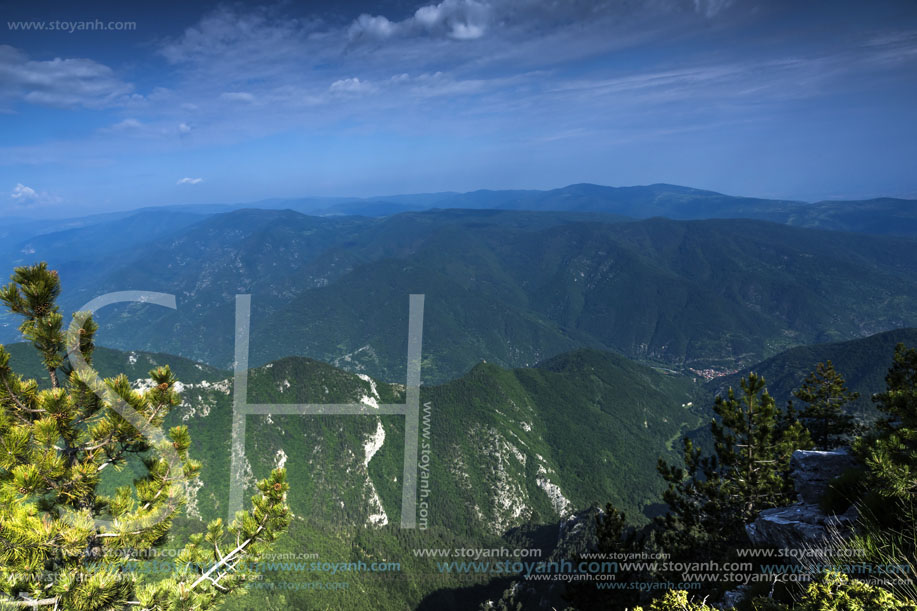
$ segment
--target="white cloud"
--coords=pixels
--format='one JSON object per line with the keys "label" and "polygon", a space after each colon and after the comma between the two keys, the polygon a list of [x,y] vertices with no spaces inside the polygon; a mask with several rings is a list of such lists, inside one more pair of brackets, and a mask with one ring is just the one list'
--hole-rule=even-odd
{"label": "white cloud", "polygon": [[255,101],[255,97],[252,93],[248,92],[225,92],[220,95],[221,99],[229,101],[237,102],[252,103]]}
{"label": "white cloud", "polygon": [[579,0],[546,1],[542,0],[443,0],[418,7],[414,14],[400,21],[393,21],[384,15],[363,14],[352,22],[348,29],[350,42],[374,41],[421,36],[465,41],[490,38],[519,42],[544,42],[541,49],[553,47],[547,40],[566,29],[578,34],[569,42],[576,46],[576,39],[584,36],[595,44],[597,34],[604,37],[606,46],[611,46],[616,39],[632,38],[635,31],[655,33],[668,21],[685,21],[685,15],[692,13],[711,20],[736,4],[738,0],[649,0],[642,2]]}
{"label": "white cloud", "polygon": [[456,96],[467,95],[481,92],[489,85],[499,85],[508,84],[508,79],[495,79],[490,81],[479,79],[473,79],[457,80],[439,71],[434,73],[425,73],[413,77],[407,74],[402,74],[391,77],[389,83],[393,86],[405,87],[408,92],[417,98],[430,98],[440,96]]}
{"label": "white cloud", "polygon": [[21,183],[17,183],[10,193],[9,196],[12,200],[22,206],[31,206],[36,205],[51,204],[60,202],[61,198],[47,193],[38,191]]}
{"label": "white cloud", "polygon": [[186,184],[193,185],[201,183],[204,179],[199,177],[193,178],[189,177],[185,177],[178,180],[176,184],[178,185],[182,185]]}
{"label": "white cloud", "polygon": [[329,88],[330,93],[345,94],[354,94],[367,93],[371,92],[375,89],[372,84],[366,81],[362,81],[357,77],[338,80],[332,83]]}
{"label": "white cloud", "polygon": [[471,40],[479,38],[484,35],[485,29],[482,25],[459,23],[453,24],[450,36],[458,40]]}
{"label": "white cloud", "polygon": [[694,6],[696,11],[708,17],[713,17],[733,4],[733,0],[694,0]]}
{"label": "white cloud", "polygon": [[295,43],[301,43],[316,26],[310,22],[279,14],[275,9],[262,7],[243,12],[225,5],[203,16],[196,26],[187,28],[182,36],[164,45],[158,52],[170,62],[177,64],[194,64],[218,62],[235,65],[240,70],[252,65],[266,65],[266,60],[276,60],[279,55],[295,51]]}
{"label": "white cloud", "polygon": [[372,16],[364,13],[352,23],[348,31],[350,38],[355,41],[363,39],[383,40],[398,34],[424,33],[434,35],[443,35],[456,40],[471,40],[483,37],[491,21],[493,11],[490,4],[473,0],[444,0],[440,3],[422,6],[415,11],[414,15],[400,22],[393,22],[383,16]]}
{"label": "white cloud", "polygon": [[0,45],[0,82],[5,83],[0,98],[55,107],[79,107],[98,108],[116,105],[130,100],[133,86],[119,79],[109,67],[89,59],[77,58],[57,58],[42,61],[30,59],[26,53],[8,45]]}
{"label": "white cloud", "polygon": [[112,126],[112,129],[117,130],[124,130],[137,129],[143,127],[143,124],[139,120],[131,118],[127,118]]}
{"label": "white cloud", "polygon": [[423,6],[416,11],[413,18],[413,23],[430,32],[445,32],[447,36],[459,40],[470,40],[482,37],[485,33],[492,16],[492,9],[489,3],[478,2],[474,0],[444,0],[439,4]]}
{"label": "white cloud", "polygon": [[23,203],[27,203],[38,199],[38,194],[35,190],[20,183],[17,183],[10,194],[10,197]]}
{"label": "white cloud", "polygon": [[373,16],[366,14],[362,14],[352,24],[349,29],[349,37],[354,40],[362,38],[384,39],[394,35],[400,27],[383,16]]}
{"label": "white cloud", "polygon": [[[101,136],[106,136],[114,138],[119,142],[136,141],[143,140],[151,142],[157,141],[168,142],[175,141],[176,136],[183,137],[192,133],[193,129],[192,125],[186,121],[181,121],[177,116],[158,116],[151,114],[149,118],[142,121],[132,117],[126,118],[110,126],[99,129],[97,133]],[[168,106],[164,102],[163,106]]]}
{"label": "white cloud", "polygon": [[[189,119],[188,112],[178,113],[178,106],[198,116],[213,116],[213,120],[202,122],[208,135],[219,134],[231,139],[242,137],[244,127],[263,134],[289,126],[327,125],[353,111],[408,113],[411,104],[435,95],[446,101],[447,96],[468,93],[496,96],[489,107],[499,109],[507,96],[512,103],[520,98],[501,89],[506,79],[550,71],[554,66],[615,45],[627,45],[625,36],[600,18],[614,11],[591,0],[565,0],[559,3],[545,3],[541,0],[429,0],[401,21],[384,16],[362,15],[351,23],[336,27],[310,20],[290,18],[281,7],[244,9],[239,5],[226,5],[202,17],[200,21],[160,47],[159,53],[172,63],[178,80],[172,98],[156,107],[175,109],[167,136],[175,136],[174,125]],[[383,91],[393,95],[372,97],[373,105],[360,108],[369,93]],[[405,72],[418,80],[397,84],[392,75]],[[657,0],[682,3],[682,10],[693,10],[692,0]],[[527,93],[543,89],[539,82],[532,82]],[[441,76],[424,80],[415,75],[435,75],[442,70]],[[272,113],[259,112],[269,106]]]}

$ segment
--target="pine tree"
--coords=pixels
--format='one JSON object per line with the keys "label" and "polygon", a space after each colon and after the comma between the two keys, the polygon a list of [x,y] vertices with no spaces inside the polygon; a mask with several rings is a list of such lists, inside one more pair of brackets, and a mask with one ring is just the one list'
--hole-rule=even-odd
{"label": "pine tree", "polygon": [[859,440],[856,448],[863,454],[872,479],[872,489],[888,498],[906,501],[909,506],[917,503],[917,349],[907,349],[902,343],[896,347],[893,364],[886,377],[886,391],[873,397],[874,402],[885,417],[878,425],[877,435]]}
{"label": "pine tree", "polygon": [[886,377],[886,390],[873,396],[873,401],[884,416],[870,433],[855,440],[854,449],[865,464],[864,493],[857,503],[860,518],[855,536],[848,543],[848,548],[861,550],[860,561],[874,564],[901,567],[886,584],[887,588],[902,598],[917,604],[917,515],[917,351],[899,344],[895,350],[893,363]]}
{"label": "pine tree", "polygon": [[785,412],[778,411],[774,399],[767,393],[764,377],[752,374],[741,382],[741,396],[729,389],[726,397],[718,396],[713,407],[717,417],[710,425],[714,443],[714,454],[706,456],[689,438],[684,440],[684,468],[659,462],[659,472],[669,485],[663,498],[669,506],[669,513],[661,519],[663,545],[672,555],[711,559],[721,557],[745,539],[744,526],[763,509],[779,506],[792,501],[793,489],[788,474],[792,451],[812,446],[808,433],[797,420],[791,408]]}
{"label": "pine tree", "polygon": [[873,401],[886,417],[878,423],[875,434],[858,439],[854,447],[863,459],[868,470],[868,488],[872,495],[880,497],[865,517],[874,521],[888,532],[895,532],[898,538],[894,545],[897,549],[896,554],[903,554],[905,561],[917,566],[917,349],[909,349],[900,343],[896,348],[893,363],[887,374],[885,392],[874,395]]}
{"label": "pine tree", "polygon": [[[585,611],[613,610],[630,608],[648,596],[637,587],[627,588],[624,584],[639,584],[654,581],[655,577],[650,570],[650,563],[638,562],[644,553],[651,557],[660,550],[654,547],[655,541],[651,527],[639,530],[628,524],[624,513],[608,503],[603,511],[595,516],[596,540],[594,553],[602,555],[591,558],[628,559],[635,561],[632,568],[623,568],[628,565],[624,563],[609,567],[612,573],[609,578],[622,585],[620,589],[598,589],[593,581],[570,581],[567,587],[565,597],[576,610]],[[580,562],[590,561],[577,553],[572,560],[574,566],[579,566]],[[596,573],[596,578],[602,577]]]}
{"label": "pine tree", "polygon": [[[42,263],[15,269],[11,283],[0,290],[0,299],[12,312],[25,318],[19,330],[38,352],[50,378],[50,388],[40,388],[36,381],[23,379],[12,370],[9,353],[0,345],[0,609],[42,608],[93,611],[127,608],[154,611],[202,610],[212,608],[220,598],[250,576],[243,568],[286,528],[290,515],[285,500],[288,486],[281,468],[259,483],[251,511],[240,512],[228,528],[219,520],[209,523],[206,534],[193,535],[177,557],[173,573],[157,581],[141,580],[130,563],[163,545],[184,500],[184,484],[199,474],[200,464],[188,457],[191,440],[186,427],[177,426],[164,436],[159,429],[170,409],[179,403],[175,377],[167,366],[149,372],[154,384],[144,392],[133,391],[125,375],[100,381],[91,367],[96,325],[87,313],[76,313],[68,331],[63,331],[63,317],[56,302],[61,290],[58,275]],[[99,492],[104,471],[141,458],[147,475],[107,496]]]}
{"label": "pine tree", "polygon": [[[892,365],[886,376],[886,391],[874,396],[873,400],[879,410],[886,414],[888,419],[883,425],[886,431],[899,430],[917,430],[917,348],[908,348],[903,344],[897,344],[895,351]],[[912,451],[917,449],[917,444],[909,446]]]}
{"label": "pine tree", "polygon": [[844,379],[830,361],[817,364],[816,369],[807,376],[801,387],[793,393],[794,397],[807,404],[800,414],[800,420],[810,431],[816,449],[829,450],[837,447],[855,434],[856,430],[854,418],[845,412],[844,407],[857,399],[859,394],[848,390]]}

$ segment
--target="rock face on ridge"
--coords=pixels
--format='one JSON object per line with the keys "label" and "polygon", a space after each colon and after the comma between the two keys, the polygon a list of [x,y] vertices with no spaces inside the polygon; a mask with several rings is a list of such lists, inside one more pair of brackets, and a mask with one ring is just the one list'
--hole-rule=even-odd
{"label": "rock face on ridge", "polygon": [[746,531],[752,543],[757,546],[786,549],[798,549],[815,548],[823,546],[825,540],[830,538],[833,532],[845,532],[856,517],[855,511],[851,510],[841,515],[826,515],[817,504],[799,503],[791,506],[776,508],[762,511],[754,522],[746,526]]}
{"label": "rock face on ridge", "polygon": [[853,507],[842,515],[826,514],[819,505],[819,501],[827,491],[831,481],[857,464],[855,458],[845,449],[830,451],[796,450],[791,457],[791,474],[800,501],[792,506],[769,509],[761,512],[756,520],[745,527],[750,540],[754,545],[778,548],[798,549],[822,546],[824,540],[836,532],[844,532],[856,517],[856,511]]}
{"label": "rock face on ridge", "polygon": [[856,466],[857,462],[847,449],[840,449],[831,451],[798,450],[793,453],[790,464],[791,468],[791,474],[801,503],[817,504],[825,493],[831,480],[841,475],[847,470]]}
{"label": "rock face on ridge", "polygon": [[[799,501],[791,506],[773,508],[760,512],[755,520],[746,526],[746,532],[751,543],[755,546],[787,550],[792,550],[796,554],[784,556],[787,560],[809,567],[811,573],[815,573],[830,560],[830,551],[849,530],[857,515],[856,506],[851,506],[843,515],[829,514],[821,509],[820,500],[828,490],[830,482],[849,469],[857,466],[857,461],[846,448],[830,451],[797,450],[793,453],[790,464],[791,474]],[[749,591],[748,585],[724,593],[721,608],[730,609],[745,599]]]}

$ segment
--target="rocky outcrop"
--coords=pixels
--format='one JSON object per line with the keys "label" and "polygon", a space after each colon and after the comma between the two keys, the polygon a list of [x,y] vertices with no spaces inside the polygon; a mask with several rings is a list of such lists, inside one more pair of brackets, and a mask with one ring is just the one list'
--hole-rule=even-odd
{"label": "rocky outcrop", "polygon": [[[792,477],[799,501],[793,505],[761,511],[754,521],[746,526],[746,532],[751,543],[755,546],[809,553],[784,556],[786,561],[801,563],[811,567],[814,572],[830,560],[828,548],[833,548],[850,529],[857,516],[856,509],[853,505],[842,515],[824,513],[819,503],[832,481],[857,464],[856,459],[845,449],[830,451],[818,451],[798,450],[793,453],[790,464]],[[748,592],[748,586],[725,592],[722,608],[730,608],[745,598]]]}
{"label": "rocky outcrop", "polygon": [[715,607],[726,610],[726,609],[731,610],[745,600],[751,588],[748,584],[724,593],[721,601],[718,605],[714,605]]}
{"label": "rocky outcrop", "polygon": [[856,517],[855,508],[851,508],[843,515],[829,515],[822,511],[818,503],[828,489],[830,482],[857,464],[855,458],[845,449],[830,451],[796,450],[791,457],[791,474],[799,500],[797,504],[762,511],[754,522],[745,527],[752,544],[777,548],[800,548],[820,546],[826,537],[845,532]]}
{"label": "rocky outcrop", "polygon": [[856,459],[845,449],[830,451],[798,450],[793,453],[790,464],[792,477],[799,497],[801,503],[817,504],[828,489],[828,484],[847,470],[857,465]]}
{"label": "rocky outcrop", "polygon": [[818,504],[798,503],[791,506],[771,509],[762,511],[754,522],[746,526],[746,531],[751,542],[757,546],[788,549],[801,549],[820,546],[824,540],[847,531],[857,516],[853,508],[843,515],[829,515],[823,512]]}
{"label": "rocky outcrop", "polygon": [[856,509],[852,508],[842,515],[827,514],[819,507],[819,502],[828,489],[830,482],[857,464],[856,459],[845,449],[831,451],[819,451],[797,450],[791,457],[791,476],[800,501],[792,506],[775,508],[762,511],[754,522],[746,526],[748,537],[754,545],[777,548],[800,549],[821,545],[824,539],[846,532],[856,516]]}

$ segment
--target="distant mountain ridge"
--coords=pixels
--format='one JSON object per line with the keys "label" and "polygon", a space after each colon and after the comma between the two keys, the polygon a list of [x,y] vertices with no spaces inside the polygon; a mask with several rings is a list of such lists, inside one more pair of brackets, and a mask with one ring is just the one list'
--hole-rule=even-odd
{"label": "distant mountain ridge", "polygon": [[106,313],[100,318],[112,345],[175,352],[222,367],[230,363],[235,294],[253,294],[252,362],[262,363],[294,353],[344,365],[385,379],[402,380],[408,294],[426,294],[425,349],[427,380],[453,379],[482,358],[506,366],[523,366],[583,346],[614,350],[629,357],[679,368],[730,368],[751,364],[792,345],[846,339],[917,323],[917,250],[905,239],[822,232],[748,220],[672,221],[659,219],[626,223],[572,222],[546,215],[484,211],[408,213],[385,219],[321,218],[265,211],[242,211],[208,220],[162,246],[151,247],[139,259],[76,289],[83,303],[101,292],[141,288],[177,294],[182,304],[177,312],[150,308],[137,320]]}
{"label": "distant mountain ridge", "polygon": [[719,218],[744,218],[769,221],[803,227],[842,231],[917,237],[917,201],[890,197],[861,200],[824,201],[809,203],[799,201],[736,196],[695,188],[661,183],[643,186],[612,187],[586,183],[582,183],[551,190],[482,190],[460,193],[455,192],[353,198],[327,203],[319,198],[299,200],[272,200],[269,205],[286,207],[309,214],[351,214],[373,216],[386,216],[403,212],[450,208],[518,210],[562,212],[592,212],[639,219],[662,217],[677,220],[697,220]]}
{"label": "distant mountain ridge", "polygon": [[[643,220],[658,216],[678,220],[696,220],[716,218],[745,218],[770,221],[804,227],[844,231],[917,237],[917,200],[889,197],[881,197],[858,200],[825,200],[812,203],[793,200],[736,196],[698,188],[662,183],[638,186],[613,187],[587,183],[578,183],[559,188],[544,190],[491,190],[406,194],[365,197],[323,197],[273,198],[249,202],[181,205],[177,204],[100,214],[85,218],[36,220],[7,218],[7,224],[31,235],[120,219],[136,213],[155,211],[166,213],[186,213],[206,216],[244,209],[288,209],[315,216],[351,215],[376,217],[435,209],[484,209],[598,213]],[[0,227],[0,239],[10,235]]]}
{"label": "distant mountain ridge", "polygon": [[[226,368],[231,363],[235,294],[252,294],[252,362],[259,365],[287,355],[308,356],[383,379],[403,380],[409,293],[427,294],[424,349],[426,380],[441,382],[460,376],[482,358],[506,367],[527,366],[576,348],[591,347],[680,370],[712,368],[723,372],[749,365],[795,345],[856,338],[917,323],[917,249],[909,238],[823,231],[745,219],[623,221],[594,212],[546,212],[454,209],[404,213],[389,217],[309,216],[292,211],[242,210],[196,220],[183,213],[163,214],[156,225],[125,219],[119,239],[105,240],[101,229],[83,228],[33,240],[48,246],[42,258],[63,271],[65,309],[74,309],[110,291],[149,290],[175,294],[179,310],[136,305],[108,307],[99,314],[104,344],[172,353]],[[15,320],[0,317],[0,341],[15,341]],[[75,246],[86,238],[94,242],[83,251]]]}
{"label": "distant mountain ridge", "polygon": [[[659,216],[676,220],[696,220],[718,218],[744,218],[769,221],[797,226],[841,231],[908,236],[917,236],[917,200],[879,198],[866,200],[806,202],[733,196],[711,191],[667,184],[626,187],[612,187],[583,183],[546,191],[481,191],[441,194],[420,198],[416,196],[397,196],[372,199],[377,202],[404,206],[477,209],[487,208],[523,210],[598,212],[640,219],[645,219]],[[352,204],[343,202],[332,209],[345,214]]]}

